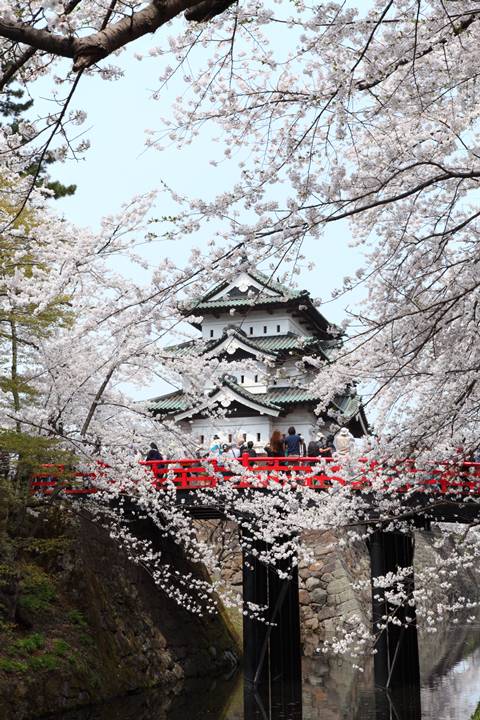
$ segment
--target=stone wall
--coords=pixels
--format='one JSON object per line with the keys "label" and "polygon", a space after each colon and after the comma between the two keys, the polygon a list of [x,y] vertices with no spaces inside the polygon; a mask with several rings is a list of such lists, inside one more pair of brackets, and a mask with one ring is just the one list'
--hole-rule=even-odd
{"label": "stone wall", "polygon": [[[370,559],[365,541],[343,546],[338,535],[328,531],[305,533],[302,539],[311,557],[311,561],[299,561],[299,595],[302,645],[304,656],[312,657],[325,640],[331,640],[341,627],[357,626],[360,621],[370,629],[371,612]],[[220,521],[210,521],[206,523],[199,522],[196,529],[202,536],[218,546],[222,559],[222,578],[240,591],[242,582],[241,555],[236,525],[230,523],[227,527],[226,538],[222,536]],[[416,572],[447,555],[449,551],[449,543],[440,551],[433,546],[439,530],[416,531],[414,563]],[[456,579],[453,594],[459,592],[472,599],[480,599],[479,572],[472,569],[464,572]],[[231,616],[237,624],[237,630],[241,633],[241,618],[237,612]]]}
{"label": "stone wall", "polygon": [[370,623],[370,589],[353,590],[352,584],[369,578],[369,559],[365,544],[352,545],[344,547],[339,545],[338,538],[333,532],[309,532],[303,536],[303,541],[313,557],[313,562],[301,561],[299,567],[299,592],[301,629],[304,655],[309,656],[313,655],[322,642],[331,638],[339,627],[351,624],[356,625],[359,620]]}
{"label": "stone wall", "polygon": [[[350,622],[358,624],[358,618],[365,623],[370,623],[370,586],[359,591],[352,588],[353,582],[369,580],[370,567],[368,554],[365,544],[352,545],[345,547],[340,545],[334,532],[307,532],[302,539],[312,558],[311,562],[301,561],[299,567],[299,594],[302,646],[304,655],[312,656],[323,641],[332,637],[335,629]],[[196,525],[197,531],[203,539],[215,544],[222,563],[221,579],[241,591],[242,579],[242,560],[237,527],[232,523],[225,524],[219,521],[198,521]],[[242,631],[238,613],[229,611],[238,631]]]}
{"label": "stone wall", "polygon": [[[133,692],[143,688],[161,686],[165,699],[188,678],[203,676],[214,677],[233,667],[239,654],[238,639],[230,631],[223,615],[211,618],[200,618],[183,609],[156,587],[151,578],[142,568],[131,563],[126,555],[97,524],[86,519],[62,527],[63,522],[41,524],[41,534],[34,537],[15,538],[15,561],[8,575],[0,563],[0,717],[4,720],[23,720]],[[170,557],[173,566],[182,568],[182,556],[177,547],[176,558]],[[9,602],[2,604],[2,587]],[[202,570],[189,567],[195,574]]]}

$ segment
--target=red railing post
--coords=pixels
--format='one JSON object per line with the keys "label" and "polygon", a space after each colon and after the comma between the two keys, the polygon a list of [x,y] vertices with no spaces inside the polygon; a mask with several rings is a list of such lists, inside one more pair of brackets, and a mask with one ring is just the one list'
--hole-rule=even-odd
{"label": "red railing post", "polygon": [[[385,491],[393,483],[399,493],[414,489],[420,492],[429,488],[434,492],[445,494],[451,492],[467,494],[480,494],[480,463],[444,461],[419,469],[411,459],[404,459],[390,465],[366,458],[358,458],[358,478],[349,484],[353,490],[360,490],[369,486],[378,471],[385,474]],[[343,468],[334,458],[283,457],[252,457],[243,452],[238,461],[241,466],[252,471],[252,477],[242,479],[234,485],[239,488],[256,488],[267,487],[270,482],[289,481],[294,473],[302,473],[297,482],[305,486],[320,490],[328,489],[333,483],[346,484],[346,480],[342,476]],[[178,489],[194,489],[217,486],[219,479],[230,480],[233,474],[222,464],[221,458],[206,458],[203,462],[193,459],[154,461],[141,461],[141,465],[153,475],[152,484],[157,488],[161,488],[170,472]],[[56,486],[61,486],[66,494],[76,494],[98,492],[94,482],[104,474],[101,469],[108,466],[97,460],[98,471],[91,473],[73,471],[66,474],[64,465],[47,464],[41,465],[43,472],[33,474],[30,483],[30,492],[51,494]],[[324,468],[314,474],[313,465],[323,463]],[[83,482],[83,486],[76,485],[75,480]],[[413,478],[401,480],[405,475]],[[415,477],[419,477],[419,483],[415,484]],[[267,477],[260,482],[262,474]],[[111,483],[118,482],[112,478]]]}

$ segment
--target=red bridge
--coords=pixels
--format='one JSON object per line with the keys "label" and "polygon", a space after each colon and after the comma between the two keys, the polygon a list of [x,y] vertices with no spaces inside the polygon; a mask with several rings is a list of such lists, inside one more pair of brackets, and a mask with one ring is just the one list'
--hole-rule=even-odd
{"label": "red bridge", "polygon": [[[465,462],[461,460],[432,463],[427,467],[417,468],[412,460],[406,460],[390,466],[368,458],[360,458],[348,464],[344,471],[339,461],[328,458],[296,457],[252,457],[245,454],[237,459],[229,459],[225,465],[220,459],[184,459],[141,462],[147,473],[151,473],[153,486],[160,490],[170,481],[180,490],[195,490],[213,488],[228,482],[238,489],[265,489],[273,482],[282,484],[289,483],[317,490],[326,490],[335,485],[348,486],[356,490],[366,490],[383,485],[386,490],[393,485],[398,492],[413,490],[445,494],[480,495],[480,463]],[[98,472],[86,472],[68,470],[64,465],[42,465],[42,471],[32,476],[31,493],[49,494],[61,487],[63,492],[70,495],[96,493],[99,489],[96,485],[96,481],[107,475],[104,464],[98,461]]]}
{"label": "red bridge", "polygon": [[[428,528],[431,521],[466,523],[480,521],[480,463],[469,463],[459,457],[452,461],[442,461],[420,468],[411,459],[389,464],[365,458],[345,462],[343,466],[336,460],[305,457],[250,457],[246,454],[237,460],[191,459],[141,462],[153,487],[160,491],[170,482],[177,487],[176,499],[192,517],[207,519],[223,517],[222,503],[227,495],[212,493],[212,499],[196,491],[230,485],[240,491],[250,489],[264,491],[274,484],[298,486],[320,491],[338,487],[350,487],[365,493],[367,509],[362,522],[370,528],[367,545],[371,561],[372,593],[372,632],[377,638],[374,671],[376,688],[407,689],[408,718],[421,718],[410,712],[411,707],[419,708],[419,660],[414,595],[415,587],[413,569],[414,545],[413,528]],[[287,677],[294,687],[301,687],[298,567],[290,562],[287,548],[285,554],[285,578],[280,577],[277,569],[262,561],[261,555],[267,545],[260,532],[258,536],[241,526],[242,511],[238,518],[241,535],[249,539],[243,548],[242,581],[244,607],[266,606],[267,625],[243,614],[244,673],[247,684],[255,688],[270,678]],[[31,479],[31,492],[46,495],[59,492],[82,496],[98,492],[106,483],[122,487],[122,480],[114,477],[115,471],[99,461],[94,473],[70,470],[60,465],[47,465]],[[391,518],[384,516],[378,502],[368,503],[369,490],[402,492],[401,505],[406,508],[407,528],[392,528]],[[402,574],[402,584],[412,602],[399,606],[389,600],[389,588],[378,584],[378,578],[395,577],[400,570]],[[157,541],[156,549],[162,549],[163,536],[148,517],[136,523],[136,533],[140,532],[140,523],[150,523],[147,538]],[[135,493],[131,493],[127,503],[135,504]],[[348,523],[347,507],[341,519]],[[395,619],[385,625],[386,617]],[[263,662],[268,653],[269,663]]]}

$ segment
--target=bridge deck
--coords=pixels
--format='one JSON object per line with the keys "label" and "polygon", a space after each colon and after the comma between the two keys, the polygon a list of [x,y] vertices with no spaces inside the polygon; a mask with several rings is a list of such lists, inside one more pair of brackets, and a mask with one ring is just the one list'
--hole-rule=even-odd
{"label": "bridge deck", "polygon": [[[227,482],[237,489],[266,489],[275,484],[293,484],[317,490],[327,490],[336,485],[367,492],[373,488],[389,490],[393,487],[399,492],[425,492],[443,495],[460,494],[480,497],[480,463],[444,461],[433,463],[426,468],[417,468],[412,460],[408,460],[389,465],[366,458],[360,458],[343,466],[336,460],[328,458],[296,457],[251,457],[244,453],[238,460],[229,460],[223,464],[219,459],[193,459],[146,461],[140,463],[151,478],[152,486],[160,491],[168,483],[173,483],[178,491],[213,489]],[[71,495],[97,493],[109,474],[106,464],[98,462],[96,472],[87,472],[69,469],[62,465],[43,465],[41,471],[33,475],[30,485],[32,493],[50,494],[61,487],[64,493]],[[108,483],[117,482],[109,478]]]}

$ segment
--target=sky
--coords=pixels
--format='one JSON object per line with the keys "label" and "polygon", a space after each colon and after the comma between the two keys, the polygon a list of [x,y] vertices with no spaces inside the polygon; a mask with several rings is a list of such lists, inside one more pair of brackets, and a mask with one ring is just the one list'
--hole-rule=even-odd
{"label": "sky", "polygon": [[[221,145],[213,144],[208,134],[182,150],[172,147],[162,151],[145,147],[146,129],[156,130],[161,127],[161,116],[168,115],[170,102],[184,87],[173,80],[157,101],[151,95],[158,89],[159,60],[146,56],[141,62],[134,58],[136,53],[147,53],[153,41],[150,36],[129,46],[115,62],[123,68],[124,76],[116,81],[105,81],[98,77],[84,76],[79,83],[72,106],[86,111],[87,119],[81,130],[90,142],[90,148],[80,160],[71,159],[53,168],[53,177],[67,184],[74,183],[78,186],[75,195],[55,202],[54,209],[76,225],[97,229],[102,216],[120,211],[121,203],[136,195],[161,187],[162,182],[183,194],[201,195],[208,199],[225,189],[233,178],[233,166],[226,161],[213,169],[209,161],[222,150]],[[350,246],[351,238],[347,222],[330,225],[322,239],[307,239],[302,247],[307,260],[315,263],[314,270],[303,269],[297,280],[300,287],[309,290],[313,297],[328,301],[331,291],[340,285],[345,275],[352,275],[362,263],[361,251]],[[186,264],[192,245],[205,243],[213,229],[209,226],[201,230],[195,239],[188,237],[182,242],[159,240],[144,248],[143,253],[152,269],[160,258],[167,256],[180,266]],[[343,321],[348,309],[363,299],[365,290],[359,289],[321,307],[323,314],[334,323]],[[51,80],[42,80],[33,88],[36,112],[41,113],[51,107]],[[176,211],[167,195],[160,192],[154,212],[155,216],[172,214]],[[125,263],[120,270],[137,281],[139,269]],[[160,389],[156,386],[139,393],[144,397]]]}

